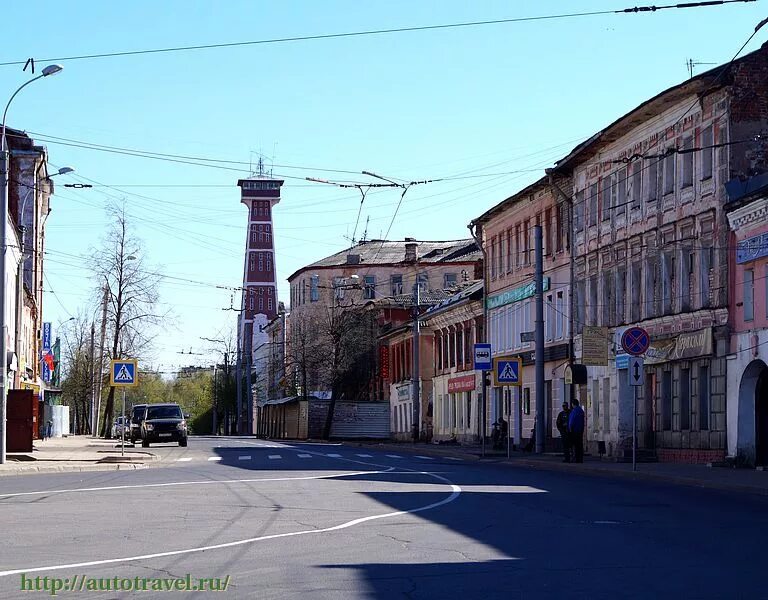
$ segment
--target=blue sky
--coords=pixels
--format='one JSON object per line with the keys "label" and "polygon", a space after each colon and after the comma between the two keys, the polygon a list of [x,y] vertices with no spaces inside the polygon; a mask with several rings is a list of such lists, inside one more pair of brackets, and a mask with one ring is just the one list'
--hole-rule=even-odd
{"label": "blue sky", "polygon": [[[726,63],[765,16],[765,2],[706,8],[571,18],[458,29],[63,62],[65,72],[30,86],[13,102],[8,125],[38,134],[139,150],[247,162],[260,152],[275,160],[274,174],[288,177],[275,217],[280,298],[288,302],[287,276],[301,266],[348,246],[360,199],[358,192],[302,182],[303,176],[364,181],[364,176],[323,170],[370,171],[407,180],[482,175],[421,186],[408,191],[389,238],[451,239],[467,237],[467,222],[528,183],[580,141],[652,95],[688,77],[685,60]],[[47,232],[46,283],[45,319],[56,323],[83,308],[93,311],[93,281],[77,259],[98,245],[114,202],[124,203],[136,233],[146,242],[146,260],[171,276],[209,283],[205,285],[165,280],[160,300],[176,314],[160,333],[151,366],[169,371],[180,365],[209,364],[214,358],[201,336],[216,337],[231,327],[230,292],[215,287],[240,285],[247,218],[235,182],[249,173],[139,158],[46,142],[53,166],[74,165],[78,175],[59,178]],[[64,10],[60,2],[44,1],[6,5],[2,61],[46,58],[117,51],[622,8],[638,3],[617,1],[467,2],[450,1],[326,2],[189,1],[73,2]],[[388,228],[399,194],[395,189],[369,193],[361,217],[370,217],[369,237],[380,237]],[[29,76],[18,66],[0,66],[0,87],[8,95]],[[85,182],[80,176],[110,186],[68,190],[60,184]],[[745,51],[756,49],[767,37],[762,31]],[[248,172],[248,164],[214,163]]]}

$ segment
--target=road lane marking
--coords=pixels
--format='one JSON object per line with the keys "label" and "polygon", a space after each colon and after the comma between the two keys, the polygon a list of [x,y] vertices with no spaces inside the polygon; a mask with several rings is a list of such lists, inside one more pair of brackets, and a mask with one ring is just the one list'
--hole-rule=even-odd
{"label": "road lane marking", "polygon": [[336,458],[341,458],[341,454],[331,453],[330,454],[326,454],[327,457]]}
{"label": "road lane marking", "polygon": [[223,457],[219,456],[213,456],[206,459],[209,461],[221,461]]}
{"label": "road lane marking", "polygon": [[403,457],[399,455],[390,454],[387,454],[386,457],[390,458],[399,459]]}
{"label": "road lane marking", "polygon": [[297,454],[298,458],[307,459],[305,458],[310,458],[313,456],[310,454]]}
{"label": "road lane marking", "polygon": [[[246,545],[268,540],[307,535],[328,533],[342,530],[376,520],[417,513],[437,508],[454,501],[461,495],[462,488],[437,474],[413,470],[413,474],[429,476],[439,480],[451,488],[451,494],[437,502],[411,509],[377,514],[350,520],[337,525],[319,529],[308,529],[267,535],[211,545],[134,556],[95,560],[74,563],[15,569],[0,571],[0,577],[37,572],[61,570],[154,559],[209,551]],[[126,488],[156,487],[183,484],[232,483],[225,481],[208,481],[184,482],[165,484],[149,484],[130,486],[113,486],[107,489]],[[280,478],[256,480],[249,481],[266,481],[339,478],[339,474],[292,478]],[[344,475],[368,475],[378,472],[365,471],[357,473],[348,473]],[[44,492],[28,492],[15,495],[23,495],[33,493],[39,494]],[[390,468],[377,473],[386,473],[394,468]],[[91,490],[100,488],[85,488]]]}
{"label": "road lane marking", "polygon": [[183,458],[179,458],[175,460],[178,462],[188,462],[192,460],[192,458],[190,457],[187,457]]}
{"label": "road lane marking", "polygon": [[417,455],[414,457],[417,458],[425,460],[434,460],[432,457]]}
{"label": "road lane marking", "polygon": [[249,455],[240,455],[239,457],[238,455],[238,460],[251,460],[253,456]]}
{"label": "road lane marking", "polygon": [[356,454],[356,456],[364,458],[372,458],[372,455],[368,454]]}
{"label": "road lane marking", "polygon": [[459,461],[463,461],[464,459],[456,457],[446,457],[447,460]]}
{"label": "road lane marking", "polygon": [[280,455],[269,455],[268,458],[271,459],[280,459],[283,457]]}

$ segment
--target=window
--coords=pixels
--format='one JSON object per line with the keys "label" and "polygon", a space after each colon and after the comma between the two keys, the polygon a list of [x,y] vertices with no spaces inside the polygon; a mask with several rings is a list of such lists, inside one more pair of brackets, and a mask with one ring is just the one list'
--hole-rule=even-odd
{"label": "window", "polygon": [[270,312],[273,308],[273,300],[270,296],[268,299],[267,305],[268,303],[268,310],[270,310]]}
{"label": "window", "polygon": [[631,200],[631,209],[638,209],[641,205],[641,189],[642,171],[643,165],[637,161],[632,167],[631,184],[631,190],[630,194]]}
{"label": "window", "polygon": [[668,370],[662,373],[662,392],[661,396],[662,408],[662,430],[672,430],[672,372]]}
{"label": "window", "polygon": [[300,302],[302,305],[306,303],[306,293],[307,287],[306,280],[302,278],[301,285],[301,297]]}
{"label": "window", "polygon": [[521,226],[519,223],[515,225],[515,265],[519,267],[521,264]]}
{"label": "window", "polygon": [[315,302],[319,301],[319,275],[312,275],[310,278],[310,302]]}
{"label": "window", "polygon": [[444,288],[449,288],[457,286],[457,273],[444,273]]}
{"label": "window", "polygon": [[646,196],[647,201],[651,202],[656,200],[658,196],[658,177],[660,160],[655,159],[651,159],[647,167]]}
{"label": "window", "polygon": [[264,256],[262,252],[258,253],[258,271],[261,272],[264,270]]}
{"label": "window", "polygon": [[699,267],[699,288],[700,308],[707,308],[710,304],[710,280],[713,261],[713,251],[711,247],[711,241],[701,241],[702,249],[700,254]]}
{"label": "window", "polygon": [[586,285],[583,280],[576,281],[575,290],[575,308],[576,312],[575,317],[575,334],[582,334],[586,316],[585,307],[586,292],[585,294]]}
{"label": "window", "polygon": [[627,200],[627,191],[628,183],[627,167],[622,167],[615,176],[616,197],[615,208],[615,213],[617,216],[626,214]]}
{"label": "window", "polygon": [[612,206],[612,176],[608,175],[603,177],[601,181],[601,220],[605,221],[609,219]]}
{"label": "window", "polygon": [[490,272],[491,278],[497,278],[496,261],[496,237],[492,237],[490,244]]}
{"label": "window", "polygon": [[344,298],[344,294],[345,290],[342,286],[344,282],[342,277],[333,277],[332,285],[334,289],[334,296],[336,300],[340,300]]}
{"label": "window", "polygon": [[507,232],[507,272],[512,272],[513,268],[513,233],[510,228]]}
{"label": "window", "polygon": [[255,225],[251,225],[250,228],[250,240],[251,244],[255,244],[257,241],[257,226]]}
{"label": "window", "polygon": [[634,262],[631,267],[631,300],[630,309],[630,322],[636,322],[640,321],[641,315],[641,301],[642,279],[641,280],[642,271],[641,262]]}
{"label": "window", "polygon": [[265,242],[271,244],[271,225],[267,224],[265,225],[264,226],[264,238]]}
{"label": "window", "polygon": [[597,320],[598,312],[598,280],[597,276],[590,277],[589,296],[588,308],[589,318],[589,324],[594,326],[598,324]]}
{"label": "window", "polygon": [[602,278],[602,294],[601,298],[602,304],[602,326],[610,326],[614,325],[615,316],[614,313],[614,300],[615,296],[614,289],[614,282],[615,276],[613,272],[609,271],[604,271]]}
{"label": "window", "polygon": [[266,270],[267,272],[271,272],[273,271],[272,264],[272,255],[270,252],[266,253]]}
{"label": "window", "polygon": [[700,366],[698,370],[698,392],[699,414],[699,430],[705,431],[709,429],[710,404],[709,399],[709,371],[708,366]]}
{"label": "window", "polygon": [[530,221],[526,219],[523,223],[523,264],[527,266],[531,264],[530,247]]}
{"label": "window", "polygon": [[527,388],[523,388],[523,413],[527,415],[531,414],[530,388],[525,387]]}
{"label": "window", "polygon": [[417,284],[420,291],[425,292],[429,290],[429,284],[428,273],[422,272],[417,275]]}
{"label": "window", "polygon": [[625,310],[626,302],[626,268],[621,267],[616,270],[615,301],[615,325],[623,324],[626,320],[626,314]]}
{"label": "window", "polygon": [[693,185],[693,175],[694,153],[692,152],[693,144],[693,138],[690,136],[684,139],[683,143],[682,166],[682,187],[685,188]]}
{"label": "window", "polygon": [[565,317],[564,302],[564,295],[563,291],[559,291],[556,293],[555,312],[555,339],[562,339],[564,336],[564,321]]}
{"label": "window", "polygon": [[584,190],[576,192],[573,210],[574,222],[574,227],[575,231],[582,231],[584,227],[584,208],[585,195]]}
{"label": "window", "polygon": [[690,369],[685,368],[680,370],[680,429],[684,431],[690,430],[691,397],[690,396]]}
{"label": "window", "polygon": [[644,318],[650,318],[656,316],[657,310],[657,260],[654,258],[649,258],[646,260],[645,273],[645,300],[643,304],[644,308]]}
{"label": "window", "polygon": [[674,304],[675,275],[674,260],[672,254],[668,252],[661,253],[661,278],[662,300],[662,314],[669,314],[673,312]]}
{"label": "window", "polygon": [[551,209],[547,208],[544,213],[543,236],[543,255],[552,254],[554,250],[553,237],[552,218]]}
{"label": "window", "polygon": [[500,278],[504,276],[503,258],[504,258],[503,245],[503,235],[500,234],[497,239],[497,250],[496,254],[497,266],[497,274]]}
{"label": "window", "polygon": [[376,290],[376,277],[372,275],[365,275],[364,278],[364,299],[374,299]]}
{"label": "window", "polygon": [[464,342],[463,337],[464,333],[463,328],[459,325],[457,325],[456,332],[456,342],[457,366],[462,367],[464,363]]}
{"label": "window", "polygon": [[713,144],[713,130],[711,125],[701,132],[701,145],[702,149],[700,150],[701,162],[701,180],[711,179],[713,174],[713,153],[714,149],[711,147]]}
{"label": "window", "polygon": [[545,318],[544,322],[545,328],[545,341],[553,341],[554,318],[553,301],[553,294],[546,294],[545,313]]}
{"label": "window", "polygon": [[663,170],[664,174],[663,185],[663,194],[665,195],[674,192],[675,186],[675,154],[668,154],[663,160]]}
{"label": "window", "polygon": [[563,251],[565,247],[569,245],[570,236],[571,232],[569,226],[569,218],[568,213],[569,207],[566,202],[561,202],[556,209],[556,251],[559,252]]}
{"label": "window", "polygon": [[598,184],[596,183],[590,186],[589,191],[589,225],[592,226],[596,225],[598,220]]}
{"label": "window", "polygon": [[249,253],[248,268],[249,272],[253,272],[255,271],[256,261],[256,257],[254,253]]}
{"label": "window", "polygon": [[754,318],[754,272],[752,269],[744,270],[743,277],[744,275],[743,288],[743,299],[744,321],[752,321]]}
{"label": "window", "polygon": [[264,309],[264,301],[263,297],[259,297],[258,306],[259,311],[263,311]]}
{"label": "window", "polygon": [[390,275],[391,294],[392,296],[403,294],[403,279],[402,275]]}
{"label": "window", "polygon": [[679,291],[680,305],[680,312],[690,311],[691,306],[691,291],[690,286],[694,271],[695,259],[695,255],[689,248],[682,248],[680,255],[679,275],[680,287]]}

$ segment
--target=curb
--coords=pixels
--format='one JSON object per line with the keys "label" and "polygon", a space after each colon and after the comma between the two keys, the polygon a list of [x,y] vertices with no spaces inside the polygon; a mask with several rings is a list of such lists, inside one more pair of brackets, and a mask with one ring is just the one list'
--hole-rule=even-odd
{"label": "curb", "polygon": [[41,474],[50,473],[84,472],[114,471],[121,470],[135,470],[147,468],[144,464],[138,463],[117,463],[113,464],[60,465],[47,465],[33,466],[15,469],[0,470],[0,477]]}
{"label": "curb", "polygon": [[635,471],[615,470],[591,467],[588,462],[578,466],[557,462],[540,461],[521,458],[514,458],[508,459],[504,456],[491,456],[486,459],[472,453],[444,451],[432,448],[428,445],[419,448],[396,444],[353,442],[344,445],[359,447],[372,447],[412,454],[420,453],[440,457],[446,457],[451,456],[473,461],[536,470],[543,470],[555,472],[566,472],[572,474],[640,481],[649,481],[669,483],[702,489],[711,489],[723,491],[740,492],[768,496],[768,487],[757,486],[705,480],[641,471]]}

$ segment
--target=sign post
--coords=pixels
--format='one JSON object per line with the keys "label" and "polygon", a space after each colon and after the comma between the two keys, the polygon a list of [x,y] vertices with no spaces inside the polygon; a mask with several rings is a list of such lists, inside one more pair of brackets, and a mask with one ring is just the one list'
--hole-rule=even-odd
{"label": "sign post", "polygon": [[[125,412],[126,388],[138,385],[138,368],[136,359],[115,359],[111,361],[110,374],[110,385],[114,387],[122,387],[122,414],[124,420],[125,418]],[[124,456],[125,434],[125,421],[121,429],[121,456]]]}
{"label": "sign post", "polygon": [[522,360],[518,357],[496,357],[493,359],[494,369],[494,379],[497,386],[522,386]]}
{"label": "sign post", "polygon": [[480,431],[481,445],[481,456],[485,458],[486,420],[487,395],[488,391],[487,380],[487,375],[492,366],[492,348],[490,343],[479,343],[474,345],[473,354],[473,363],[474,370],[481,371],[482,385],[481,387],[482,391],[481,414],[478,423]]}
{"label": "sign post", "polygon": [[633,444],[632,453],[633,472],[637,470],[636,454],[637,444],[637,392],[634,388],[643,385],[644,373],[643,369],[644,365],[643,360],[641,357],[650,347],[650,336],[646,330],[636,326],[628,328],[622,335],[621,340],[621,345],[625,352],[630,355],[628,362],[628,377],[630,386],[633,388],[633,432],[632,441]]}

